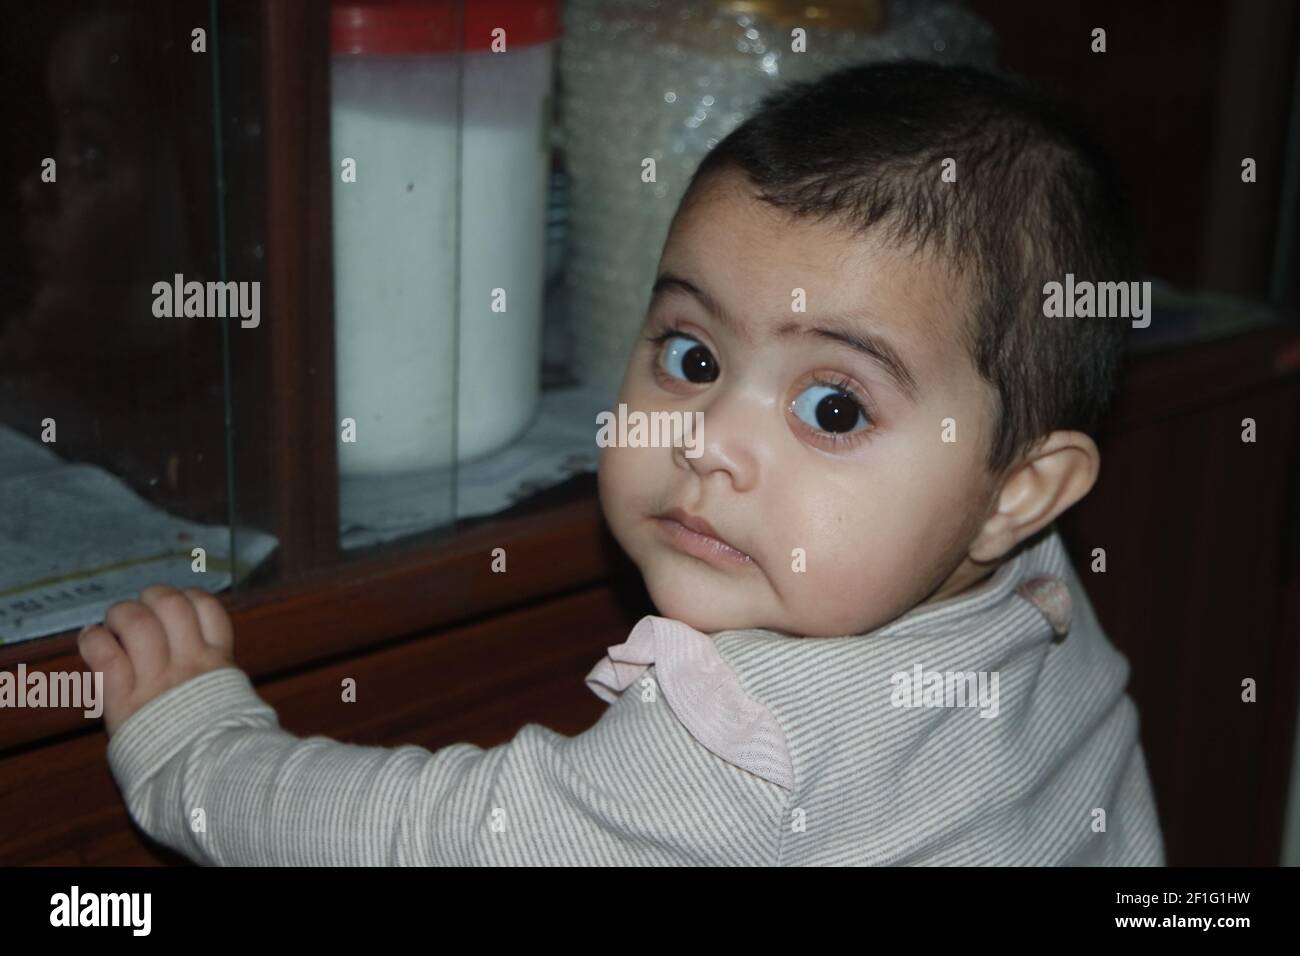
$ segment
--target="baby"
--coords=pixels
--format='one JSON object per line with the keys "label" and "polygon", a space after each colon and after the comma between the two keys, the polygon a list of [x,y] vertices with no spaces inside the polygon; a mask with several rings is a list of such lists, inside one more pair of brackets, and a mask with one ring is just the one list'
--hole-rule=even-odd
{"label": "baby", "polygon": [[1124,199],[1106,160],[1055,103],[1017,81],[968,69],[905,63],[857,67],[778,91],[703,160],[681,202],[663,250],[647,315],[618,399],[633,410],[703,413],[698,456],[680,447],[606,447],[599,463],[600,501],[611,531],[639,568],[657,609],[594,666],[587,684],[611,705],[592,728],[571,739],[532,723],[500,747],[364,747],[287,734],[232,660],[232,626],[218,601],[199,589],[149,588],[79,637],[86,662],[104,673],[110,765],[133,817],[149,835],[200,862],[220,864],[1030,864],[1163,865],[1164,851],[1123,658],[1105,638],[1052,521],[1091,490],[1100,468],[1095,434],[1115,386],[1125,320],[1044,317],[1045,283],[1134,279]]}

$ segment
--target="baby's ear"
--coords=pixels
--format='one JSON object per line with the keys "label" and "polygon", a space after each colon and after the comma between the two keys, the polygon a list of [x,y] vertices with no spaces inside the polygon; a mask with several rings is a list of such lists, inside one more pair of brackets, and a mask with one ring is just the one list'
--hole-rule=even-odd
{"label": "baby's ear", "polygon": [[1090,491],[1099,475],[1100,454],[1095,442],[1086,434],[1077,431],[1057,430],[1047,435],[1016,465],[1007,471],[997,492],[995,508],[978,531],[970,549],[970,558],[981,563],[997,561],[1010,552],[1022,541],[1046,526]]}

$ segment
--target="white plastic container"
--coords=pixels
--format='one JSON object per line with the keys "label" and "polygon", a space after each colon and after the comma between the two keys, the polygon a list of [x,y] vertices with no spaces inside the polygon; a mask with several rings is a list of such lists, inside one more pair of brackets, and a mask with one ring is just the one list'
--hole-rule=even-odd
{"label": "white plastic container", "polygon": [[[337,418],[356,421],[356,441],[339,443],[340,474],[349,477],[419,472],[478,457],[506,445],[529,424],[538,405],[553,47],[559,24],[558,0],[436,0],[415,3],[390,1],[333,4],[331,85]],[[458,78],[457,21],[463,18],[463,89]],[[505,311],[492,311],[495,289],[505,290]],[[355,181],[345,170],[345,160],[355,163]]]}

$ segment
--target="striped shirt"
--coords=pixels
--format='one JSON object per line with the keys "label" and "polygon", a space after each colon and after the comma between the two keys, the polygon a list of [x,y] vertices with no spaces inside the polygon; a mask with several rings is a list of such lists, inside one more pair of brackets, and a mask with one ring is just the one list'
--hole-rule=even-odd
{"label": "striped shirt", "polygon": [[1138,712],[1125,690],[1129,666],[1105,638],[1054,527],[967,594],[917,608],[869,634],[813,640],[748,628],[704,635],[679,622],[649,615],[590,672],[588,685],[611,704],[591,728],[571,738],[530,723],[506,743],[486,749],[462,742],[432,752],[414,745],[369,747],[288,734],[241,670],[223,667],[168,690],[133,715],[110,740],[108,759],[133,819],[152,837],[204,865],[1164,865],[1163,843],[1138,733]]}

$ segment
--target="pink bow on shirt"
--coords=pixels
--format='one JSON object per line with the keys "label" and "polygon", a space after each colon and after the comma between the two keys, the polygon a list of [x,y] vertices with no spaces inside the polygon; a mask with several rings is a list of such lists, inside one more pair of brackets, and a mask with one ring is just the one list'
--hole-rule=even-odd
{"label": "pink bow on shirt", "polygon": [[[789,790],[794,788],[794,770],[785,734],[768,708],[746,695],[733,668],[722,658],[711,637],[681,622],[648,614],[635,625],[625,643],[608,647],[607,654],[585,678],[592,691],[611,704],[628,688],[642,679],[653,664],[654,677],[674,715],[704,747],[727,762]],[[657,706],[655,696],[643,697],[641,706]]]}

